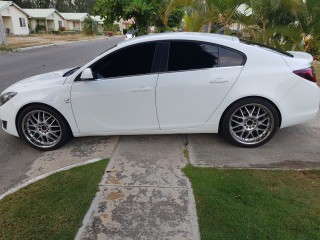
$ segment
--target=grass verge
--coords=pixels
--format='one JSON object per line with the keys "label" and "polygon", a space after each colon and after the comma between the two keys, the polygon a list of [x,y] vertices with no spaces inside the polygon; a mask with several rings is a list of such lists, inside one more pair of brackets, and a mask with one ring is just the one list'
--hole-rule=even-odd
{"label": "grass verge", "polygon": [[108,162],[106,159],[98,162],[57,173],[24,188],[0,201],[0,239],[73,239],[81,225],[84,216],[89,208],[92,201],[98,189],[98,185],[101,179]]}
{"label": "grass verge", "polygon": [[290,239],[320,239],[320,190],[320,171],[305,171],[301,172],[293,171],[279,171],[219,169],[194,167],[190,165],[184,169],[184,173],[190,178],[195,196],[201,236],[201,240],[212,239],[279,239],[283,240]]}
{"label": "grass verge", "polygon": [[0,46],[0,52],[13,52],[11,51],[15,50],[10,47],[8,47]]}

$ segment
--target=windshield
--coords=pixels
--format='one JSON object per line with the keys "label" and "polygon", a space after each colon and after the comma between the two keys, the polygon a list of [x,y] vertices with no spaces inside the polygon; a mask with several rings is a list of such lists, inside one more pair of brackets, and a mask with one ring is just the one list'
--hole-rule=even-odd
{"label": "windshield", "polygon": [[240,42],[248,45],[257,46],[263,48],[267,50],[270,50],[279,54],[280,54],[290,57],[294,57],[293,55],[289,53],[273,47],[268,46],[263,44],[250,41],[242,39],[240,39]]}

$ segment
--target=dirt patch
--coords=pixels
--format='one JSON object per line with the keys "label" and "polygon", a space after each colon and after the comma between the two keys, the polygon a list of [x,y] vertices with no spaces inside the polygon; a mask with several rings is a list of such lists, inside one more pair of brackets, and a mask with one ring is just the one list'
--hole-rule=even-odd
{"label": "dirt patch", "polygon": [[20,37],[21,36],[9,36],[8,39],[8,44],[10,48],[18,48],[36,46],[50,44],[60,44],[72,41],[90,40],[95,39],[103,39],[107,37],[103,36],[87,36],[82,34],[66,35],[61,35],[41,34],[31,34],[33,35]]}

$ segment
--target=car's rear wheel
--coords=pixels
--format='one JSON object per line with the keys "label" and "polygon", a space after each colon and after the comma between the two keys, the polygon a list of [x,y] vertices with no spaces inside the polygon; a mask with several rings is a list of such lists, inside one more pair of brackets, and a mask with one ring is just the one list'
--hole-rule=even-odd
{"label": "car's rear wheel", "polygon": [[56,149],[60,147],[68,141],[70,137],[70,130],[68,125],[63,117],[55,110],[49,107],[42,105],[33,105],[25,108],[20,114],[18,118],[17,125],[20,137],[26,140],[28,144],[37,149],[47,151]]}
{"label": "car's rear wheel", "polygon": [[264,144],[270,140],[275,134],[279,127],[279,115],[277,109],[269,102],[263,99],[257,98],[248,98],[239,101],[232,105],[227,111],[224,116],[222,126],[222,134],[229,140],[234,144],[243,147],[251,148],[260,146]]}

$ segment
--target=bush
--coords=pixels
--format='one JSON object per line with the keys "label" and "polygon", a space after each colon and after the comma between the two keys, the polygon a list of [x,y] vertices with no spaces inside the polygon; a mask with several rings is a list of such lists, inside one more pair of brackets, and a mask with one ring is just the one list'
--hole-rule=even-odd
{"label": "bush", "polygon": [[51,31],[51,34],[58,35],[60,35],[60,31],[53,31],[55,30]]}
{"label": "bush", "polygon": [[43,25],[37,25],[35,28],[36,33],[46,31],[46,27]]}
{"label": "bush", "polygon": [[59,26],[59,31],[61,31],[62,32],[66,30],[66,28],[62,26],[60,28]]}
{"label": "bush", "polygon": [[98,26],[97,22],[92,19],[91,17],[88,17],[84,20],[83,25],[83,32],[87,35],[92,35],[96,34],[98,30]]}

